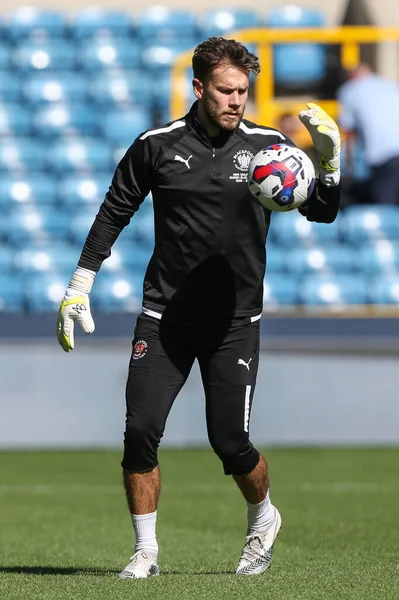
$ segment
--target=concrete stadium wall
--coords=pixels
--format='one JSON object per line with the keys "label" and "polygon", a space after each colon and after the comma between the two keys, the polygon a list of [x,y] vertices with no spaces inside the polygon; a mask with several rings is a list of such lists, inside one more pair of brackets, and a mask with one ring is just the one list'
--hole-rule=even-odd
{"label": "concrete stadium wall", "polygon": [[[374,445],[399,443],[399,408],[397,389],[398,357],[394,355],[344,353],[338,349],[327,354],[314,353],[307,351],[276,351],[266,350],[262,352],[251,423],[251,437],[257,445]],[[130,347],[129,340],[104,340],[80,344],[76,351],[65,356],[54,341],[35,343],[31,340],[0,341],[0,448],[121,447],[124,424],[124,390]],[[208,446],[205,424],[203,395],[199,372],[196,366],[172,409],[163,442],[163,446]]]}
{"label": "concrete stadium wall", "polygon": [[[136,13],[144,8],[153,4],[146,0],[135,2],[128,0],[96,0],[83,2],[79,0],[36,0],[32,3],[27,0],[14,0],[11,5],[4,0],[0,0],[0,11],[5,14],[9,14],[13,10],[20,6],[33,5],[37,7],[60,9],[68,13],[72,13],[84,7],[94,5],[116,9],[124,9]],[[371,15],[379,25],[392,26],[399,25],[399,11],[396,3],[391,0],[379,0],[377,4],[371,0],[365,0],[367,6]],[[296,4],[301,6],[321,8],[325,12],[329,25],[334,25],[340,22],[344,10],[347,4],[347,0],[317,0],[302,0],[295,2],[287,0],[286,4]],[[243,7],[242,0],[220,0],[215,4],[214,0],[201,0],[201,2],[190,2],[190,10],[202,11],[210,8]],[[250,0],[245,3],[245,7],[253,9],[264,14],[273,7],[282,3],[269,0],[262,2],[254,0]],[[171,7],[187,8],[187,2],[183,0],[169,0],[165,2],[160,1],[156,4],[164,4]]]}

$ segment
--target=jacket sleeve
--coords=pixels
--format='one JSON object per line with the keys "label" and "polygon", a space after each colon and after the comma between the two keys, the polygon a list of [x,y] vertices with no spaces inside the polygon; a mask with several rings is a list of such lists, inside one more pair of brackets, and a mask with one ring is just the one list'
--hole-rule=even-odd
{"label": "jacket sleeve", "polygon": [[78,266],[95,271],[99,270],[104,260],[110,256],[112,247],[121,232],[129,223],[131,218],[150,191],[150,175],[151,171],[150,150],[148,140],[138,137],[119,163],[116,169],[109,189],[87,236],[79,261]]}
{"label": "jacket sleeve", "polygon": [[323,223],[332,223],[336,218],[339,210],[341,191],[341,186],[328,187],[318,180],[317,181],[312,194],[308,200],[298,209],[301,214],[306,217],[308,221],[313,221]]}

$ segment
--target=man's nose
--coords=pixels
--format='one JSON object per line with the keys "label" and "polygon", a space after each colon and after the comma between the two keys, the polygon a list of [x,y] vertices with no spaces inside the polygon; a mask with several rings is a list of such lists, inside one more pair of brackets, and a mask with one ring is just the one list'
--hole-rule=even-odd
{"label": "man's nose", "polygon": [[231,94],[229,102],[230,107],[235,107],[235,108],[239,107],[241,103],[240,101],[240,97],[238,93],[239,92],[235,92]]}

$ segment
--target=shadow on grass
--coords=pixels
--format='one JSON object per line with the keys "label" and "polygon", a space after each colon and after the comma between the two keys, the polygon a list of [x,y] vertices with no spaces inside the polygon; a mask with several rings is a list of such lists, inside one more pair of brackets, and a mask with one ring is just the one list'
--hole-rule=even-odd
{"label": "shadow on grass", "polygon": [[0,566],[0,573],[16,573],[36,575],[74,575],[85,574],[102,576],[108,574],[117,573],[117,571],[101,568],[90,568],[68,567],[35,566],[17,565],[12,566]]}

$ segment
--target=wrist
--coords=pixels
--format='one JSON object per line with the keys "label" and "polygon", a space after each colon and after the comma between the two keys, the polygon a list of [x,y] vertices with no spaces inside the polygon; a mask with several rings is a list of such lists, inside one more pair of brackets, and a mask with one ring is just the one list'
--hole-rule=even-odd
{"label": "wrist", "polygon": [[73,274],[69,283],[68,290],[73,290],[75,294],[75,292],[87,294],[90,293],[96,274],[95,272],[78,266]]}

